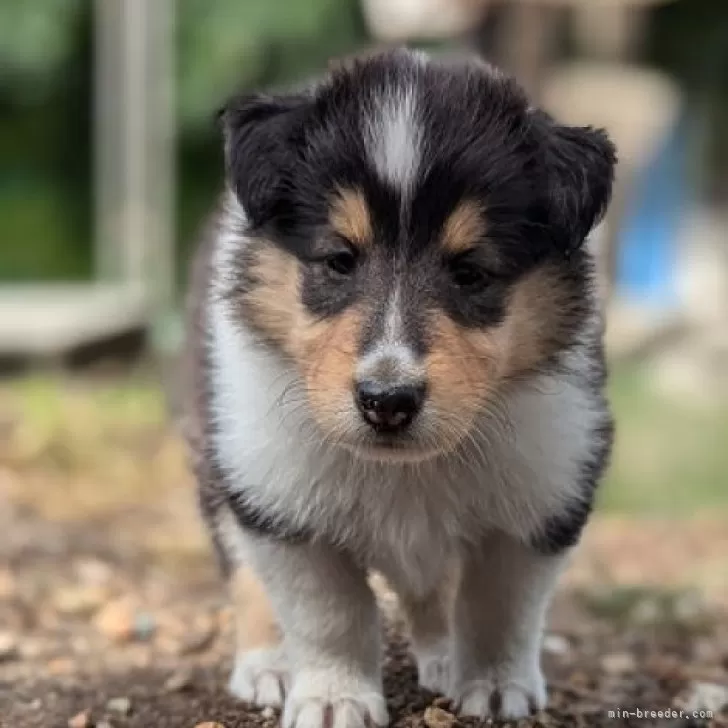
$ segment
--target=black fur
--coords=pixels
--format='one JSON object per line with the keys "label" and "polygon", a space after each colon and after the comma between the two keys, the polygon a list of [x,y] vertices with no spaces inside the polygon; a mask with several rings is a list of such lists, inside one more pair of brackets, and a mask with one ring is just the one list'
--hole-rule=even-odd
{"label": "black fur", "polygon": [[[579,248],[608,205],[613,180],[615,150],[604,131],[560,125],[542,111],[532,109],[516,82],[481,64],[421,64],[408,54],[396,51],[347,64],[310,89],[286,95],[252,95],[234,98],[220,114],[224,134],[228,181],[247,213],[248,236],[271,242],[297,257],[302,262],[301,301],[316,318],[332,317],[359,303],[366,316],[359,348],[365,353],[381,330],[387,302],[396,281],[402,293],[401,311],[408,344],[416,355],[424,356],[428,349],[428,312],[441,311],[463,327],[486,329],[502,322],[512,288],[521,278],[542,264],[558,268],[565,306],[558,329],[549,332],[554,354],[543,367],[560,367],[560,354],[576,344],[592,306],[593,271],[589,257]],[[383,180],[373,165],[362,128],[383,98],[414,93],[422,152],[418,174],[407,191]],[[612,440],[612,423],[605,407],[604,427],[594,434],[594,448],[582,466],[583,498],[574,503],[568,516],[549,520],[532,543],[537,549],[553,554],[577,542],[591,507],[594,488],[605,467]],[[338,188],[353,188],[363,193],[372,222],[374,244],[357,253],[354,268],[345,274],[331,267],[330,258],[348,246],[327,227],[331,201]],[[486,231],[474,250],[461,259],[445,253],[437,243],[447,218],[463,200],[474,201],[484,212]],[[226,502],[242,525],[283,539],[306,538],[250,508],[241,495]],[[230,295],[240,298],[255,285],[248,262],[257,253],[254,242],[241,248],[240,277]],[[583,385],[601,391],[604,375],[602,344],[593,343],[591,378]],[[454,271],[464,264],[479,272],[470,285],[460,285]],[[213,477],[224,491],[225,473],[217,472]]]}
{"label": "black fur", "polygon": [[279,96],[275,97],[256,94],[238,98],[228,104],[219,114],[225,139],[225,154],[227,175],[236,193],[244,205],[253,225],[257,226],[279,212],[276,205],[286,185],[295,161],[293,153],[296,144],[297,130],[308,108],[307,99],[302,96]]}
{"label": "black fur", "polygon": [[[233,99],[221,115],[225,135],[228,176],[250,218],[249,223],[304,261],[303,302],[315,316],[333,316],[362,299],[377,300],[389,289],[392,269],[398,264],[410,271],[406,296],[415,298],[427,308],[442,308],[463,326],[484,327],[501,321],[511,284],[546,259],[571,253],[580,245],[608,204],[614,165],[614,148],[602,131],[558,125],[544,113],[531,109],[520,88],[510,79],[481,65],[419,64],[408,55],[395,51],[350,64],[307,92],[275,96],[254,95]],[[361,129],[373,106],[390,94],[414,93],[425,112],[419,120],[424,157],[411,201],[403,207],[402,191],[379,180],[367,152]],[[337,278],[326,269],[325,258],[341,244],[326,231],[328,208],[337,187],[355,187],[363,192],[372,218],[377,245],[351,277]],[[447,217],[464,198],[481,203],[487,217],[487,236],[470,262],[482,269],[484,285],[464,292],[451,284],[449,260],[442,259],[435,242]],[[413,337],[425,349],[424,337],[413,319]]]}
{"label": "black fur", "polygon": [[602,217],[610,200],[616,161],[616,151],[605,132],[587,127],[581,128],[558,125],[544,114],[538,114],[546,131],[545,163],[548,174],[549,201],[546,207],[545,223],[549,230],[555,243],[568,254],[581,245],[592,228]]}
{"label": "black fur", "polygon": [[614,423],[605,405],[604,420],[600,428],[593,433],[593,450],[582,464],[581,485],[583,497],[571,503],[567,514],[547,519],[540,532],[532,540],[533,547],[546,554],[556,554],[577,544],[593,507],[596,489],[600,479],[607,467],[613,443],[614,433]]}
{"label": "black fur", "polygon": [[[215,238],[221,232],[216,224],[210,224],[205,229],[203,238],[193,262],[187,303],[188,341],[182,365],[187,401],[185,406],[186,416],[181,428],[188,446],[191,467],[197,480],[198,505],[204,520],[208,525],[218,562],[224,575],[229,575],[234,565],[230,561],[230,551],[225,545],[222,530],[226,511],[231,512],[241,526],[272,537],[295,542],[305,539],[308,535],[262,512],[248,503],[244,494],[229,485],[229,476],[220,464],[214,447],[215,421],[210,410],[212,396],[209,330],[211,325],[208,318],[209,308],[212,251]],[[243,274],[236,281],[236,291],[255,285],[255,280]]]}

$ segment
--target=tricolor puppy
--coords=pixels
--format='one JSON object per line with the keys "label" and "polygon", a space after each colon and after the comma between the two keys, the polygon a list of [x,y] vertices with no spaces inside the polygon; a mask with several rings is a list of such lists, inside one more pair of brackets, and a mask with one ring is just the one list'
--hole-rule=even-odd
{"label": "tricolor puppy", "polygon": [[222,114],[228,189],[193,272],[190,345],[195,376],[190,436],[204,513],[233,590],[240,634],[231,688],[237,696],[261,705],[284,705],[283,724],[303,728],[386,725],[377,608],[366,578],[369,570],[383,572],[406,610],[421,685],[451,697],[464,715],[520,717],[546,704],[546,690],[538,659],[545,611],[566,556],[579,538],[611,446],[612,422],[603,393],[605,373],[592,258],[582,244],[609,202],[615,152],[603,131],[563,126],[531,106],[515,82],[482,63],[438,63],[416,52],[393,51],[345,64],[311,87],[289,95],[254,95],[233,99]]}

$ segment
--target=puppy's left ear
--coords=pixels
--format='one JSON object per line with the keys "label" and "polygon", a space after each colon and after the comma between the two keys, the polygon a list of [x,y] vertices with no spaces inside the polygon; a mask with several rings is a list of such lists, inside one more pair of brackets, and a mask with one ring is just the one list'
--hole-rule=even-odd
{"label": "puppy's left ear", "polygon": [[605,213],[611,197],[616,161],[616,149],[604,130],[587,127],[573,127],[557,124],[544,114],[540,117],[545,126],[545,146],[547,224],[559,248],[567,255],[580,246]]}
{"label": "puppy's left ear", "polygon": [[295,164],[300,132],[304,118],[310,106],[310,99],[304,95],[274,95],[252,94],[233,98],[218,114],[218,121],[223,132],[226,173],[228,180],[254,227],[262,225],[275,216],[282,201],[282,193],[287,187]]}

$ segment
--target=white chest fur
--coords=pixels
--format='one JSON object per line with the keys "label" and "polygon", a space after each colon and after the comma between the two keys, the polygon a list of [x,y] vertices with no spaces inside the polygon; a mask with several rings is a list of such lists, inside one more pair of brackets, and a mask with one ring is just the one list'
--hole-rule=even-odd
{"label": "white chest fur", "polygon": [[461,543],[494,526],[524,540],[538,531],[546,517],[559,515],[580,493],[580,471],[601,414],[592,394],[577,382],[579,378],[565,374],[542,376],[514,388],[504,399],[497,417],[484,418],[473,441],[448,455],[419,464],[378,463],[361,460],[345,449],[322,442],[306,408],[294,370],[264,349],[228,317],[223,303],[215,302],[212,307],[211,357],[212,410],[215,421],[215,447],[236,488],[244,490],[247,501],[264,512],[279,515],[296,527],[308,527],[332,541],[344,545],[372,567],[393,571],[411,583],[412,590],[423,593]]}

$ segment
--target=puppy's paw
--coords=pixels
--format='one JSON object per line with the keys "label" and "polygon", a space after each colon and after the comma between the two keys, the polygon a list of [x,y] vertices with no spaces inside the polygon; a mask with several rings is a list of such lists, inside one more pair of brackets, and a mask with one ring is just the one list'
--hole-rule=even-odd
{"label": "puppy's paw", "polygon": [[492,718],[509,719],[518,719],[526,717],[545,707],[547,698],[545,683],[540,671],[528,677],[519,675],[504,679],[493,677],[487,674],[482,678],[467,681],[455,687],[450,696],[458,708],[460,715],[482,719]]}
{"label": "puppy's paw", "polygon": [[420,686],[432,692],[447,695],[450,690],[450,662],[449,647],[446,641],[427,648],[415,647],[413,651],[417,666],[418,674],[418,681]]}
{"label": "puppy's paw", "polygon": [[386,726],[389,720],[385,701],[381,691],[372,684],[354,679],[350,675],[343,679],[337,673],[321,672],[312,673],[304,672],[296,677],[293,687],[286,701],[282,723],[284,728],[370,728],[374,726]]}
{"label": "puppy's paw", "polygon": [[229,683],[229,690],[235,697],[260,707],[270,706],[277,708],[283,706],[288,678],[285,656],[281,647],[270,648],[251,650],[237,655],[233,671]]}

